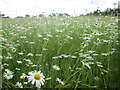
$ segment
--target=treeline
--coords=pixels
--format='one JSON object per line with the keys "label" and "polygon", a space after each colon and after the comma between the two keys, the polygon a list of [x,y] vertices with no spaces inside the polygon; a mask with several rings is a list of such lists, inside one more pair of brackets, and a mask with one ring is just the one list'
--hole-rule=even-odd
{"label": "treeline", "polygon": [[[44,13],[41,13],[41,14],[34,16],[36,15],[31,16],[28,14],[27,13],[24,17],[22,16],[18,16],[15,18],[22,18],[26,17],[27,18],[32,17],[30,18],[42,17],[46,17]],[[56,16],[71,16],[69,14],[65,13],[52,13],[48,15],[49,17]]]}
{"label": "treeline", "polygon": [[101,11],[100,12],[99,8],[93,12],[87,13],[87,15],[92,15],[99,16],[97,15],[104,16],[109,16],[107,15],[116,16],[120,16],[120,8],[112,8],[114,9],[110,8],[105,9],[107,10]]}
{"label": "treeline", "polygon": [[[99,16],[109,16],[107,15],[116,16],[120,16],[120,7],[116,8],[111,9],[113,8],[107,8],[107,9],[103,11],[99,10],[99,8],[93,12],[88,13],[85,15],[90,16],[90,15]],[[31,16],[28,14],[27,14],[24,16],[18,16],[15,18],[33,18],[42,17],[46,17],[43,11],[41,14],[35,16]],[[49,17],[58,16],[71,16],[69,14],[65,13],[56,13],[55,14],[54,9],[52,13],[48,15]],[[4,15],[6,14],[1,14],[1,11],[0,13],[0,17],[6,18],[10,18],[11,17]],[[80,16],[82,16],[81,14]]]}

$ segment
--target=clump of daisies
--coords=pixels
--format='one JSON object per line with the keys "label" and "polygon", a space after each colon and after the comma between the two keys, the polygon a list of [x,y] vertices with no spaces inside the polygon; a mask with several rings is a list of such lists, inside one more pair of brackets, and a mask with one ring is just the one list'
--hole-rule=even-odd
{"label": "clump of daisies", "polygon": [[7,79],[9,79],[13,78],[13,72],[7,69],[6,68],[3,76]]}
{"label": "clump of daisies", "polygon": [[41,71],[38,71],[34,70],[36,71],[29,72],[27,78],[28,76],[28,82],[31,82],[32,84],[36,83],[36,87],[41,88],[41,85],[44,85],[45,79],[45,77],[42,72],[41,74]]}

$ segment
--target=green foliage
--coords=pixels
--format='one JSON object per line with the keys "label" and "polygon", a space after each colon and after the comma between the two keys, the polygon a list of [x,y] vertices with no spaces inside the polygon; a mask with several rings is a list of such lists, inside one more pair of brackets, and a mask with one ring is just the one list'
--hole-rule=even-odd
{"label": "green foliage", "polygon": [[115,16],[119,16],[120,10],[120,8],[116,8],[112,9],[113,8],[107,8],[106,10],[102,11],[98,10],[100,9],[95,10],[92,14],[92,12],[87,14],[87,15],[91,15],[102,16],[109,16],[107,15]]}

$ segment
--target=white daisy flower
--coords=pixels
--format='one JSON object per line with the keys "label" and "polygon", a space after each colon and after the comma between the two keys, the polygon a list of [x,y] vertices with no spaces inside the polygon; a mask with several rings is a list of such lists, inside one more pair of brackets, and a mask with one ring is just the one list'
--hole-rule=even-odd
{"label": "white daisy flower", "polygon": [[5,66],[9,66],[10,65],[6,63],[2,64]]}
{"label": "white daisy flower", "polygon": [[38,37],[42,37],[43,36],[39,34]]}
{"label": "white daisy flower", "polygon": [[21,52],[17,54],[22,55],[25,54]]}
{"label": "white daisy flower", "polygon": [[6,59],[12,59],[12,57],[6,57]]}
{"label": "white daisy flower", "polygon": [[53,64],[53,69],[58,70],[59,72],[60,68],[58,66],[54,65]]}
{"label": "white daisy flower", "polygon": [[14,76],[13,75],[12,76],[13,72],[7,69],[5,69],[4,76],[6,79],[10,79]]}
{"label": "white daisy flower", "polygon": [[47,80],[51,80],[53,78],[49,77],[47,78],[45,79]]}
{"label": "white daisy flower", "polygon": [[24,73],[21,74],[23,75],[19,77],[22,79],[24,79],[29,75],[27,75]]}
{"label": "white daisy flower", "polygon": [[34,64],[30,67],[35,67],[38,66]]}
{"label": "white daisy flower", "polygon": [[61,84],[64,85],[64,83],[65,82],[61,81],[61,79],[57,78],[56,81],[57,81]]}
{"label": "white daisy flower", "polygon": [[32,53],[28,53],[27,57],[28,56],[33,56],[33,54]]}
{"label": "white daisy flower", "polygon": [[28,84],[28,82],[24,82],[24,84]]}
{"label": "white daisy flower", "polygon": [[23,88],[22,83],[18,82],[16,84],[17,87],[22,88]]}
{"label": "white daisy flower", "polygon": [[32,71],[34,72],[30,72],[27,74],[31,76],[28,76],[28,80],[30,80],[27,82],[31,82],[31,80],[33,85],[36,81],[36,87],[40,88],[42,84],[43,85],[44,85],[45,79],[44,80],[45,76],[44,77],[43,73],[41,73],[41,71],[36,72],[38,71],[36,71]]}
{"label": "white daisy flower", "polygon": [[77,58],[77,56],[71,56],[71,58]]}
{"label": "white daisy flower", "polygon": [[20,70],[20,68],[15,68],[15,70]]}
{"label": "white daisy flower", "polygon": [[96,51],[87,51],[90,53],[94,53]]}
{"label": "white daisy flower", "polygon": [[17,61],[17,63],[22,63],[22,61]]}
{"label": "white daisy flower", "polygon": [[52,57],[52,59],[58,59],[57,55],[56,57]]}
{"label": "white daisy flower", "polygon": [[4,58],[2,57],[4,56],[0,55],[0,59]]}
{"label": "white daisy flower", "polygon": [[90,63],[88,62],[84,63],[86,62],[82,62],[83,66],[87,66],[90,70],[91,66],[90,68]]}

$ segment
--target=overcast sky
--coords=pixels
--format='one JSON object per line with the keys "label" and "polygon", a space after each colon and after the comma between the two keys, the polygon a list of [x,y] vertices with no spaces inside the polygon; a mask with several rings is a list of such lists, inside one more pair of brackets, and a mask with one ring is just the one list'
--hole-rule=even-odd
{"label": "overcast sky", "polygon": [[[65,12],[71,15],[75,15],[84,14],[87,12],[89,12],[93,11],[97,9],[97,7],[101,7],[98,9],[103,10],[105,10],[107,8],[112,8],[116,7],[112,4],[115,3],[119,2],[119,0],[0,0],[0,11],[6,15],[7,17],[7,15],[11,17],[22,16],[24,16],[26,14],[30,14],[31,16],[34,15],[38,15],[43,12],[44,12],[46,16],[47,15],[53,12],[51,11],[54,10],[55,10],[56,14],[58,12]],[[116,6],[117,8],[117,5]]]}

